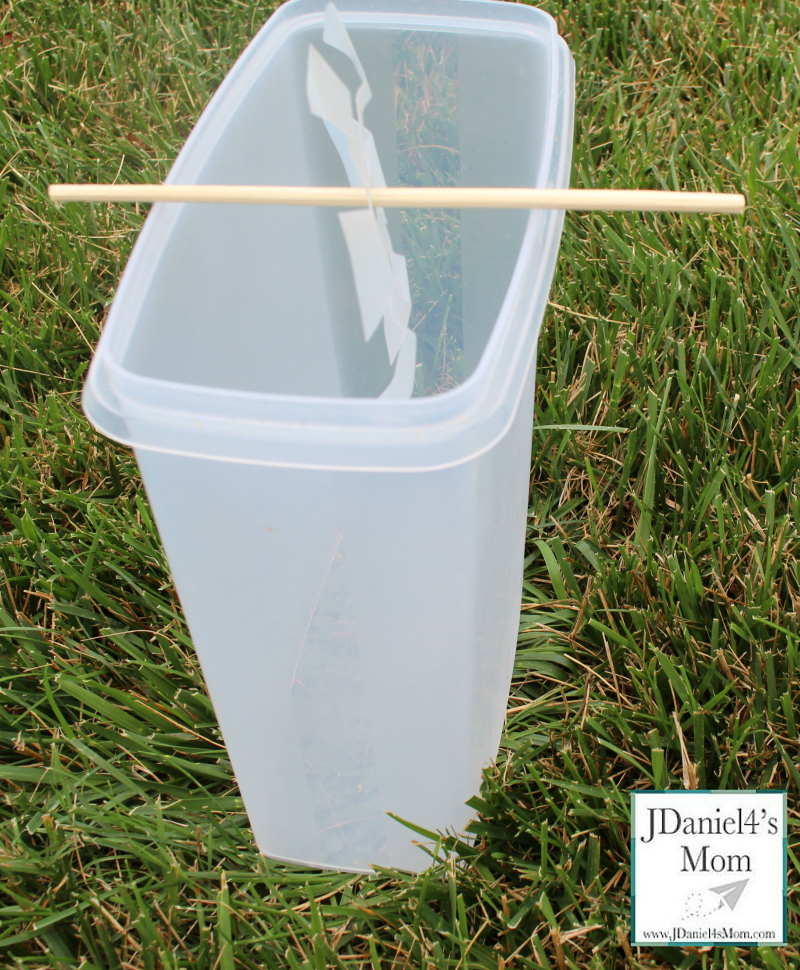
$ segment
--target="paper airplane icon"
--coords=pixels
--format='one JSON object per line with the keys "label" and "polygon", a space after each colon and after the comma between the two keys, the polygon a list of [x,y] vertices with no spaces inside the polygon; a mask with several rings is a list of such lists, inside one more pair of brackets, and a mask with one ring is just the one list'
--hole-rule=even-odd
{"label": "paper airplane icon", "polygon": [[738,881],[711,888],[710,891],[716,893],[722,897],[720,905],[724,902],[732,911],[735,908],[745,888],[749,881],[748,879]]}

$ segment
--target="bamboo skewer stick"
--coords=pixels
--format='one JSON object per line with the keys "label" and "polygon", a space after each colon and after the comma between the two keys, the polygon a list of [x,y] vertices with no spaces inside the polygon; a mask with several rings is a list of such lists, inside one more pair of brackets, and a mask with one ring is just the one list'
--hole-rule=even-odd
{"label": "bamboo skewer stick", "polygon": [[609,211],[740,214],[745,210],[745,198],[742,194],[677,191],[507,188],[429,187],[374,188],[368,194],[364,188],[292,186],[107,184],[53,184],[47,192],[53,202],[123,202],[142,203],[165,202],[332,206],[341,208],[374,206],[382,208],[438,208],[554,209],[578,211]]}

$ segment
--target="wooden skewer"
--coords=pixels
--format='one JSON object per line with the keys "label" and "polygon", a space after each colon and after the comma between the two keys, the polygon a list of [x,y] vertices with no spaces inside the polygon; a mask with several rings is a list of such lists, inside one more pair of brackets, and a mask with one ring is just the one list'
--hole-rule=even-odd
{"label": "wooden skewer", "polygon": [[[741,214],[745,208],[745,198],[742,194],[677,191],[502,188],[444,187],[371,188],[369,199],[374,206],[384,208],[465,208],[552,209],[580,211],[628,211],[716,213]],[[49,187],[49,198],[55,202],[137,202],[224,203],[350,207],[365,207],[369,204],[367,192],[364,188],[292,186],[104,184],[54,184]]]}

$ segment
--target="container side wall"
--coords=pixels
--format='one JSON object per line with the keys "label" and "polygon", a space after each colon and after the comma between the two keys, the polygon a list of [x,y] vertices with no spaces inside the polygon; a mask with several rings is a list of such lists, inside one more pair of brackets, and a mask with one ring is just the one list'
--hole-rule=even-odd
{"label": "container side wall", "polygon": [[[527,37],[516,39],[461,35],[458,44],[459,71],[458,82],[462,186],[536,186],[541,162],[549,86],[549,53],[546,47]],[[471,374],[480,360],[501,308],[518,257],[529,214],[524,211],[464,209],[461,214],[462,238],[464,376]]]}
{"label": "container side wall", "polygon": [[510,431],[492,452],[480,459],[477,505],[481,512],[477,519],[477,563],[474,636],[472,651],[474,669],[471,771],[476,792],[484,767],[496,758],[504,723],[518,637],[530,470],[535,372],[535,362],[530,371],[516,417]]}
{"label": "container side wall", "polygon": [[[339,868],[367,869],[371,863],[423,869],[428,859],[411,845],[411,833],[385,815],[386,811],[431,829],[462,828],[471,814],[462,803],[477,791],[480,777],[469,748],[474,728],[474,627],[484,605],[476,581],[479,479],[475,463],[434,473],[407,475],[300,471],[228,464],[140,451],[137,457],[228,750],[260,848],[269,855]],[[483,623],[489,630],[503,619],[497,614]]]}
{"label": "container side wall", "polygon": [[[183,208],[151,282],[125,358],[125,367],[144,376],[197,385],[246,391],[339,396],[340,389],[329,301],[324,282],[316,212],[312,207],[226,205],[188,205]],[[199,181],[214,184],[312,184],[311,153],[306,151],[305,138],[312,121],[305,98],[305,59],[309,40],[303,32],[275,56],[230,120],[203,169]]]}

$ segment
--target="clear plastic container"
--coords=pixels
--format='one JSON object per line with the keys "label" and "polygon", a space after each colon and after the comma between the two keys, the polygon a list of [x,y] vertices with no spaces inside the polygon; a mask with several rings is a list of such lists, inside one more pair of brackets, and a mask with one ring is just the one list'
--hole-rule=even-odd
{"label": "clear plastic container", "polygon": [[[419,871],[431,861],[390,813],[430,830],[462,831],[473,813],[464,803],[479,790],[482,770],[497,754],[510,682],[518,624],[529,471],[536,345],[561,236],[563,212],[386,210],[392,245],[406,257],[417,346],[415,396],[402,401],[379,397],[393,374],[380,333],[363,340],[352,271],[335,210],[307,207],[161,204],[153,207],[124,274],[86,382],[83,407],[97,429],[134,449],[259,849],[272,858],[341,870],[366,871],[374,864]],[[485,0],[342,0],[336,5],[369,79],[373,97],[364,114],[388,183],[563,187],[569,182],[574,92],[573,61],[550,16],[528,6]],[[198,122],[169,175],[169,183],[347,184],[344,168],[322,121],[310,113],[305,81],[309,45],[313,43],[354,91],[359,81],[348,59],[323,43],[324,2],[292,0],[277,11],[238,60]]]}

